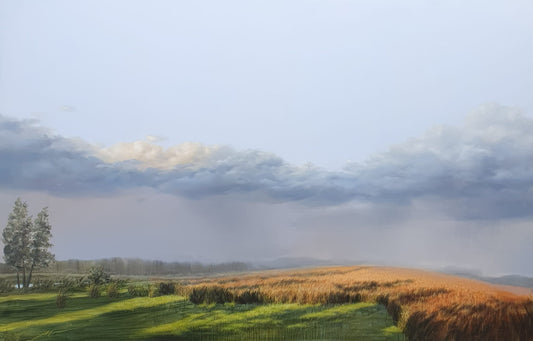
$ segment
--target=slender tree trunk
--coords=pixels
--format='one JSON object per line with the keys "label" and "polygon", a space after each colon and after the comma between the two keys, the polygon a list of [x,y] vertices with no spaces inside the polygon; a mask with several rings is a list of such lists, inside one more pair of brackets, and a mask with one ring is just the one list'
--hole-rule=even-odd
{"label": "slender tree trunk", "polygon": [[19,273],[19,269],[17,266],[17,289],[20,289],[20,278]]}
{"label": "slender tree trunk", "polygon": [[23,288],[26,288],[27,287],[26,280],[26,269],[24,261],[22,264],[22,269]]}
{"label": "slender tree trunk", "polygon": [[34,269],[34,264],[32,263],[30,270],[30,271],[27,284],[28,286],[28,288],[31,282],[33,269]]}

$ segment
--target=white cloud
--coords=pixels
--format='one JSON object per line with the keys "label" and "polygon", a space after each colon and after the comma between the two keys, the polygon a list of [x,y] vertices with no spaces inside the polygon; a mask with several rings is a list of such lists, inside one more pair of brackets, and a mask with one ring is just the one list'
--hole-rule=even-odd
{"label": "white cloud", "polygon": [[170,147],[166,149],[156,144],[157,138],[150,136],[143,140],[121,143],[108,147],[99,149],[95,149],[95,155],[107,163],[112,163],[126,161],[138,161],[139,169],[156,168],[164,170],[169,170],[178,166],[191,166],[196,168],[206,164],[216,153],[219,153],[226,148],[219,146],[208,146],[198,143],[189,142]]}

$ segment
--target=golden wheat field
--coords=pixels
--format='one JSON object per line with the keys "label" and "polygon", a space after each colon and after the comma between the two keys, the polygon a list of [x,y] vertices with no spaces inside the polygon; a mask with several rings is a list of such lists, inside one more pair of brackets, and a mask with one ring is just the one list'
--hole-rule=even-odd
{"label": "golden wheat field", "polygon": [[397,325],[402,329],[409,340],[533,340],[533,296],[528,288],[516,288],[493,285],[479,281],[438,273],[420,270],[373,266],[356,266],[352,267],[334,267],[280,271],[267,271],[244,275],[202,279],[189,279],[184,287],[193,301],[201,302],[211,295],[213,302],[233,301],[240,303],[299,303],[338,304],[365,301],[383,304]]}

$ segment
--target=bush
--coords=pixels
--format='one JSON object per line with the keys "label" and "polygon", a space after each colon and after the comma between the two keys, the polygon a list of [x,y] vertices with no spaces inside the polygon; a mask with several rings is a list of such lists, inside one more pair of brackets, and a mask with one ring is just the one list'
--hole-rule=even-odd
{"label": "bush", "polygon": [[13,291],[15,288],[15,284],[11,281],[3,279],[0,279],[0,293],[7,293]]}
{"label": "bush", "polygon": [[206,287],[194,288],[189,295],[189,299],[192,303],[197,304],[205,303],[208,304],[214,303],[218,304],[222,304],[228,302],[233,302],[234,297],[233,293],[229,290],[221,287],[213,286],[215,287]]}
{"label": "bush", "polygon": [[151,297],[156,297],[160,295],[159,290],[159,288],[155,286],[151,285],[150,284],[148,291],[148,296]]}
{"label": "bush", "polygon": [[220,287],[212,287],[211,290],[208,290],[207,302],[205,303],[213,303],[222,304],[228,302],[232,302],[233,300],[233,294],[230,290]]}
{"label": "bush", "polygon": [[91,284],[97,284],[95,285],[101,284],[108,283],[110,279],[110,274],[104,271],[104,269],[102,265],[93,265],[89,270],[88,278]]}
{"label": "bush", "polygon": [[97,298],[100,297],[100,288],[98,287],[99,286],[94,284],[89,287],[89,297],[93,298]]}
{"label": "bush", "polygon": [[207,287],[201,287],[197,288],[193,288],[189,295],[189,300],[194,304],[200,304],[205,302],[206,293],[207,291]]}
{"label": "bush", "polygon": [[128,282],[127,280],[118,278],[113,278],[112,280],[111,278],[109,282],[112,283],[117,284],[115,285],[119,288],[124,288]]}
{"label": "bush", "polygon": [[45,279],[40,278],[33,281],[33,286],[32,288],[36,290],[44,290],[44,291],[52,289],[55,287],[55,281],[52,279],[45,278]]}
{"label": "bush", "polygon": [[246,290],[242,292],[235,296],[235,303],[240,304],[260,304],[265,303],[265,299],[261,292],[260,292],[256,290]]}
{"label": "bush", "polygon": [[163,283],[165,282],[160,282],[158,288],[159,294],[162,295],[171,295],[175,294],[175,284],[171,282]]}
{"label": "bush", "polygon": [[183,285],[179,283],[175,283],[174,290],[174,294],[177,295],[184,296],[188,296],[188,295],[190,291],[188,288]]}
{"label": "bush", "polygon": [[59,282],[59,288],[65,290],[63,291],[79,289],[80,285],[79,279],[70,276],[66,276],[58,280]]}
{"label": "bush", "polygon": [[61,290],[60,290],[56,298],[56,304],[57,308],[65,308],[68,298],[68,297],[65,291]]}
{"label": "bush", "polygon": [[128,288],[128,293],[130,296],[137,297],[145,297],[149,295],[149,288],[148,286],[138,285],[137,286],[133,285],[129,285]]}
{"label": "bush", "polygon": [[120,294],[118,290],[117,285],[114,283],[113,283],[108,286],[107,291],[108,297],[113,298],[118,298]]}

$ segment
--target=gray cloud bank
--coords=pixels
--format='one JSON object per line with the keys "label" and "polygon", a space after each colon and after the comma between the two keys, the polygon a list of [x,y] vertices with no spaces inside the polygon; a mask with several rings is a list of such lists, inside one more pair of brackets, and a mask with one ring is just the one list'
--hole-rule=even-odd
{"label": "gray cloud bank", "polygon": [[362,163],[350,163],[343,170],[331,171],[309,165],[295,166],[272,154],[255,150],[237,151],[227,147],[184,144],[166,150],[149,140],[102,148],[95,147],[85,142],[57,136],[32,121],[15,121],[0,115],[0,187],[13,190],[36,190],[62,196],[78,196],[110,193],[138,188],[151,188],[157,191],[192,198],[200,198],[226,194],[243,195],[251,199],[281,202],[298,202],[314,206],[330,206],[352,201],[398,205],[410,205],[417,200],[426,200],[456,218],[467,219],[519,218],[533,215],[533,121],[518,110],[493,104],[483,106],[468,116],[462,126],[455,127],[443,126],[435,127],[422,136],[394,146]]}

